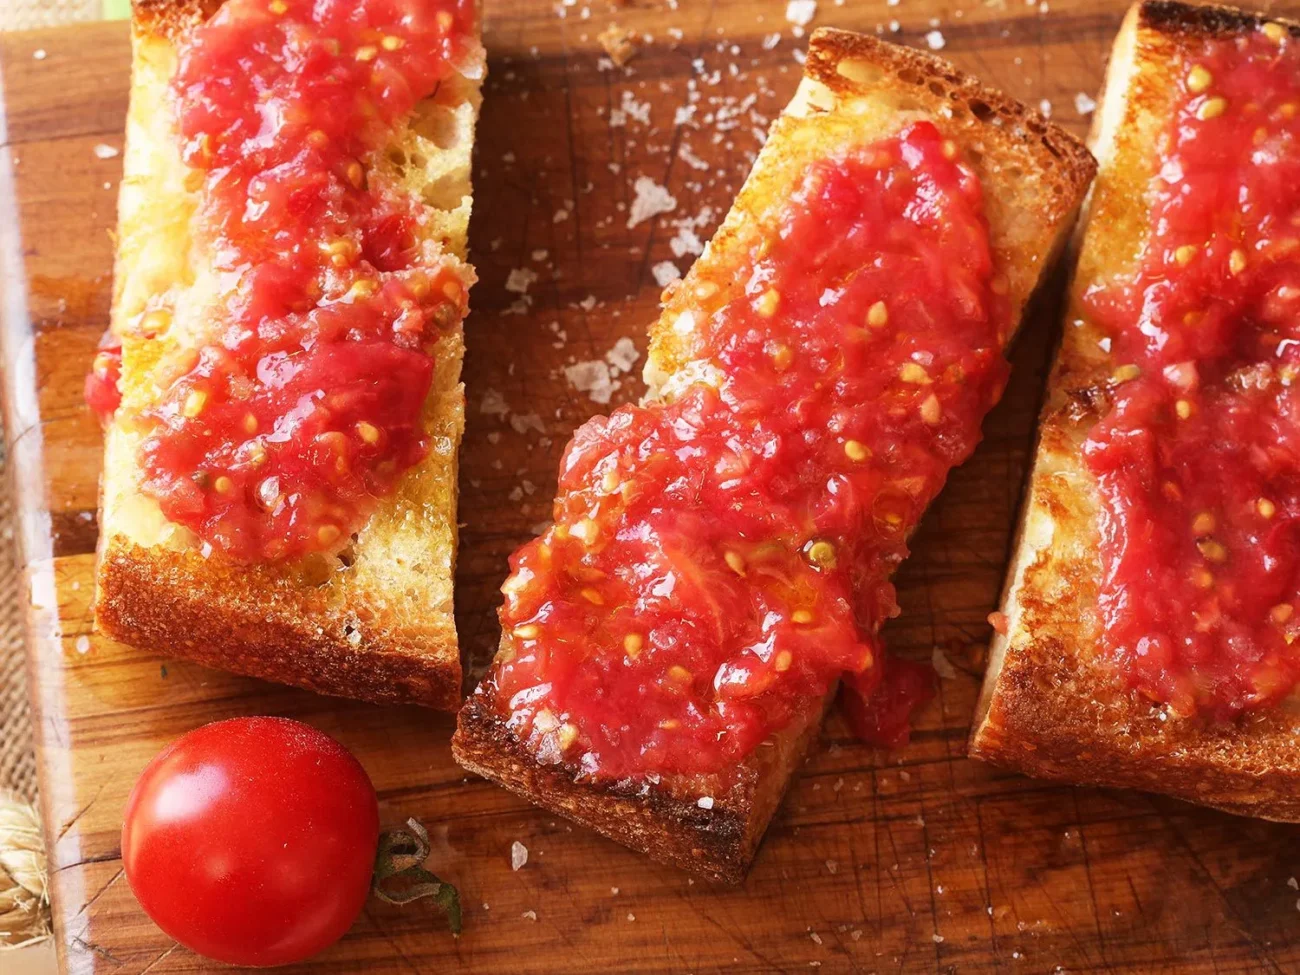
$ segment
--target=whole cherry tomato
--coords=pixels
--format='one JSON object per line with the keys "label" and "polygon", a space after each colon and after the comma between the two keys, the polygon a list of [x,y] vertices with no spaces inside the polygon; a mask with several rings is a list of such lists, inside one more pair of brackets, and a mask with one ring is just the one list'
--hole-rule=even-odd
{"label": "whole cherry tomato", "polygon": [[206,725],[180,738],[151,761],[133,788],[126,809],[121,848],[127,880],[146,912],[171,937],[208,958],[239,965],[272,966],[306,959],[340,938],[361,910],[368,893],[379,837],[377,798],[372,783],[358,761],[334,739],[298,721],[256,716]]}

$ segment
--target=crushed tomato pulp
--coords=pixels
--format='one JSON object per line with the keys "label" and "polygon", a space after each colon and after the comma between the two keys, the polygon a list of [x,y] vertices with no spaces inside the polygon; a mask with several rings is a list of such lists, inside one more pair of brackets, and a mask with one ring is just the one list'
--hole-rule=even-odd
{"label": "crushed tomato pulp", "polygon": [[[429,352],[440,330],[463,317],[473,274],[434,239],[429,206],[389,177],[376,179],[366,157],[382,147],[417,104],[475,56],[473,0],[230,0],[184,41],[171,93],[183,156],[199,201],[193,228],[211,265],[196,272],[214,279],[218,305],[180,322],[181,309],[160,304],[141,313],[132,330],[144,336],[184,329],[187,334],[157,373],[164,394],[130,419],[141,431],[142,490],[157,500],[168,519],[192,529],[204,543],[241,562],[276,560],[340,548],[374,505],[429,448],[420,418],[436,367]],[[113,411],[112,352],[101,351],[86,392],[98,411]]]}
{"label": "crushed tomato pulp", "polygon": [[1112,410],[1091,432],[1084,454],[1100,485],[1103,576],[1100,593],[1106,646],[1137,691],[1181,714],[1226,719],[1282,699],[1300,680],[1300,613],[1300,269],[1300,49],[1284,28],[1271,22],[1236,40],[1208,40],[1184,59],[1176,116],[1158,145],[1159,172],[1149,189],[1151,230],[1132,277],[1094,287],[1084,296],[1088,312],[1110,335],[1116,366]]}
{"label": "crushed tomato pulp", "polygon": [[873,713],[854,724],[890,745],[905,739],[908,712],[931,693],[933,677],[883,662],[876,631],[897,609],[890,574],[907,553],[906,538],[952,468],[972,453],[982,417],[1000,395],[1008,371],[1001,349],[1011,322],[1006,282],[995,276],[978,180],[932,123],[920,122],[883,141],[806,167],[775,216],[742,231],[735,261],[701,262],[666,305],[689,360],[664,401],[595,418],[578,430],[562,465],[552,528],[514,554],[501,619],[511,639],[485,687],[517,735],[543,763],[568,762],[593,778],[720,771],[740,761],[774,732],[816,709],[842,675]]}

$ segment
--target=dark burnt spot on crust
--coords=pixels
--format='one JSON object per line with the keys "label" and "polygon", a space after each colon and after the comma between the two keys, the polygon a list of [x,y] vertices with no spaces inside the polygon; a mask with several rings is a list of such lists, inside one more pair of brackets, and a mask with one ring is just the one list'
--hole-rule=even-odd
{"label": "dark burnt spot on crust", "polygon": [[1068,388],[1065,392],[1066,403],[1062,410],[1064,417],[1073,424],[1080,424],[1098,419],[1106,414],[1111,406],[1111,392],[1114,387],[1108,383],[1093,383],[1085,386]]}
{"label": "dark burnt spot on crust", "polygon": [[1282,24],[1295,36],[1300,36],[1300,23],[1262,13],[1253,13],[1229,7],[1213,5],[1191,5],[1171,0],[1149,0],[1141,6],[1141,27],[1169,35],[1206,36],[1232,36],[1270,21]]}
{"label": "dark burnt spot on crust", "polygon": [[743,784],[736,795],[706,811],[696,801],[671,795],[661,788],[643,789],[633,782],[600,784],[577,780],[572,769],[563,765],[542,765],[509,731],[484,694],[475,694],[466,702],[459,715],[452,746],[455,759],[461,765],[546,808],[650,857],[727,883],[738,884],[749,870],[764,823],[756,827],[746,810],[753,807],[754,780]]}

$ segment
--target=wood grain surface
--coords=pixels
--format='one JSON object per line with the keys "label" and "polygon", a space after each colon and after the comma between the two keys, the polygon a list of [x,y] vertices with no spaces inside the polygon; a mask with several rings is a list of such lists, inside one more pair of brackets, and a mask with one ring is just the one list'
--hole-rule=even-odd
{"label": "wood grain surface", "polygon": [[[911,746],[888,756],[855,744],[836,717],[788,796],[745,886],[732,890],[689,879],[545,814],[455,767],[449,754],[450,716],[340,702],[151,656],[91,636],[90,606],[100,432],[80,400],[82,378],[108,314],[113,217],[130,53],[125,25],[106,24],[0,37],[4,122],[0,138],[0,278],[7,416],[31,586],[31,658],[58,945],[66,972],[140,975],[218,970],[165,937],[142,914],[121,875],[119,820],[128,790],[145,762],[174,737],[210,720],[245,714],[287,714],[323,728],[357,753],[376,783],[386,823],[420,816],[435,837],[434,870],[460,885],[466,906],[464,935],[454,940],[431,908],[370,905],[345,940],[297,971],[350,973],[501,972],[1279,972],[1300,971],[1297,828],[1244,820],[1145,795],[1076,789],[1012,776],[964,758],[990,612],[997,602],[1054,328],[1053,301],[1041,303],[1015,353],[1015,376],[976,456],[956,474],[925,522],[898,580],[903,614],[886,629],[889,644],[912,657],[947,656],[939,699],[921,715]],[[761,131],[790,95],[800,73],[783,0],[571,5],[488,0],[485,33],[492,64],[480,133],[471,253],[480,275],[467,328],[469,424],[463,451],[458,619],[463,645],[480,664],[497,641],[495,611],[508,555],[547,514],[559,454],[572,428],[601,407],[565,379],[564,366],[602,357],[625,335],[642,347],[659,296],[653,269],[666,260],[686,269],[681,220],[706,240],[750,165]],[[877,30],[922,47],[930,30],[956,63],[1032,104],[1049,100],[1055,117],[1081,134],[1088,122],[1075,97],[1095,95],[1122,5],[1088,0],[971,0],[963,7],[936,0],[821,0],[815,24]],[[602,68],[596,35],[611,19],[654,36],[626,71]],[[666,186],[678,201],[674,212],[628,228],[628,209],[639,175]],[[511,270],[536,271],[525,296],[506,287]],[[639,395],[640,380],[623,376],[614,403]],[[512,872],[511,843],[529,848],[528,864]]]}

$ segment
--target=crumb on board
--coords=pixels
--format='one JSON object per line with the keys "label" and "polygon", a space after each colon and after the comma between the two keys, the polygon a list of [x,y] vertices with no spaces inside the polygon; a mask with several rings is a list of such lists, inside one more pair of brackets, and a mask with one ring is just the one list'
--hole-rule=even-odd
{"label": "crumb on board", "polygon": [[597,39],[615,66],[624,67],[640,50],[640,38],[636,31],[620,26],[617,22],[611,22],[608,27],[597,35]]}

